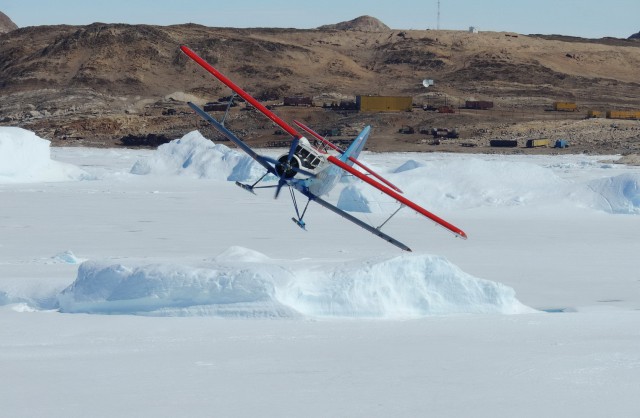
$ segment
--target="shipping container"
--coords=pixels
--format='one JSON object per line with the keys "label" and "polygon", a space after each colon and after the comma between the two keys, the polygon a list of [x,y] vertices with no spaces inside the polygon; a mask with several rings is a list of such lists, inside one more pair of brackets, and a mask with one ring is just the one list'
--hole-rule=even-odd
{"label": "shipping container", "polygon": [[549,139],[530,139],[526,141],[526,146],[527,148],[540,147],[547,147],[551,144]]}
{"label": "shipping container", "polygon": [[573,102],[554,102],[553,107],[554,111],[570,111],[572,112],[577,111],[577,104]]}
{"label": "shipping container", "polygon": [[466,101],[465,104],[465,108],[470,109],[488,110],[494,107],[494,103],[491,101]]}
{"label": "shipping container", "polygon": [[562,139],[560,140],[556,140],[554,148],[567,148],[569,145],[567,141]]}
{"label": "shipping container", "polygon": [[412,97],[408,96],[356,96],[356,102],[358,110],[365,112],[387,112],[412,111]]}
{"label": "shipping container", "polygon": [[629,111],[607,111],[606,116],[609,119],[633,119],[640,120],[640,110],[631,110]]}
{"label": "shipping container", "polygon": [[496,139],[492,140],[490,140],[490,146],[493,147],[517,147],[518,145],[517,140]]}

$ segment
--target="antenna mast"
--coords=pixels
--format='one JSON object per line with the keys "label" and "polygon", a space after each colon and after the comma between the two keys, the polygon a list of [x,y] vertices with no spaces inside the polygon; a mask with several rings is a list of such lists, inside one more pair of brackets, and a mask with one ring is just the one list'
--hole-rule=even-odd
{"label": "antenna mast", "polygon": [[440,0],[438,0],[437,3],[437,30],[440,30]]}

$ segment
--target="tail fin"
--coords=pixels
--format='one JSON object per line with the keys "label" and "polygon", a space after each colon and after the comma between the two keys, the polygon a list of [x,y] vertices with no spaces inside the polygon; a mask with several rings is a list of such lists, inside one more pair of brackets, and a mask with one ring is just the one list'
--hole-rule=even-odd
{"label": "tail fin", "polygon": [[357,159],[357,158],[364,147],[368,138],[370,131],[370,126],[366,126],[358,135],[353,141],[350,146],[346,149],[340,158],[340,160],[350,165],[354,165],[352,159]]}

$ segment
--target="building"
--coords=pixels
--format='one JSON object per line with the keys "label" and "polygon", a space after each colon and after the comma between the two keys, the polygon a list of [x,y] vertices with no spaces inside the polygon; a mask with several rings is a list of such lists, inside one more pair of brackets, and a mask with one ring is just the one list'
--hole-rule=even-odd
{"label": "building", "polygon": [[362,112],[392,112],[411,111],[413,104],[412,97],[408,96],[356,96],[356,105],[358,110]]}

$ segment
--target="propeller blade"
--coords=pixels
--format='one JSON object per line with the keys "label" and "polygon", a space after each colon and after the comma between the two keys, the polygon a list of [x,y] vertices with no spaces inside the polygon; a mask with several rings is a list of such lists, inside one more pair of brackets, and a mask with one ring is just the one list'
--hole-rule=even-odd
{"label": "propeller blade", "polygon": [[280,163],[275,159],[271,157],[264,155],[259,155],[260,157],[261,158],[274,165],[274,167]]}
{"label": "propeller blade", "polygon": [[278,183],[275,193],[274,199],[277,199],[280,193],[282,187],[286,184],[285,180],[281,178]]}
{"label": "propeller blade", "polygon": [[281,164],[281,162],[280,162],[274,158],[268,156],[262,155],[260,155],[260,157],[267,161],[275,166]]}
{"label": "propeller blade", "polygon": [[294,137],[288,154],[287,162],[290,163],[297,148],[299,143],[299,137]]}

